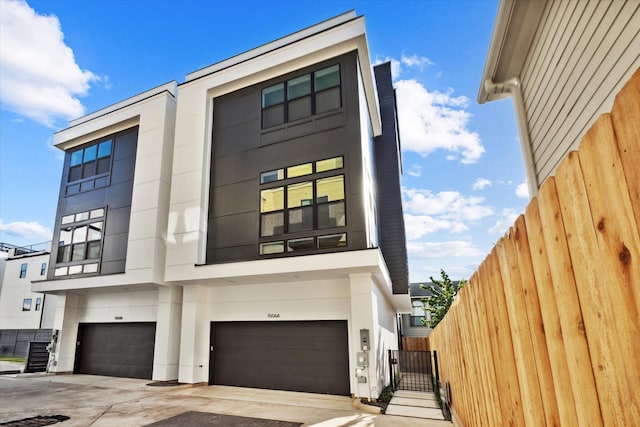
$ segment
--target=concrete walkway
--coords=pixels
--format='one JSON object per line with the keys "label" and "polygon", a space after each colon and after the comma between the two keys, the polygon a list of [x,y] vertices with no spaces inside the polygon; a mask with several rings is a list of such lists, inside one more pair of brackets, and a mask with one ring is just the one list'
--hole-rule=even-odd
{"label": "concrete walkway", "polygon": [[444,425],[445,419],[435,397],[434,393],[430,392],[422,392],[398,390],[394,394],[385,412],[387,415],[391,415],[433,420],[442,420]]}
{"label": "concrete walkway", "polygon": [[173,387],[150,387],[147,380],[80,375],[15,374],[11,375],[0,375],[0,423],[18,420],[29,417],[63,415],[71,418],[61,424],[67,427],[80,427],[145,426],[189,411],[239,416],[299,423],[304,427],[439,427],[452,426],[448,421],[412,418],[405,416],[373,414],[355,408],[353,400],[348,397],[219,386],[201,386],[181,385]]}

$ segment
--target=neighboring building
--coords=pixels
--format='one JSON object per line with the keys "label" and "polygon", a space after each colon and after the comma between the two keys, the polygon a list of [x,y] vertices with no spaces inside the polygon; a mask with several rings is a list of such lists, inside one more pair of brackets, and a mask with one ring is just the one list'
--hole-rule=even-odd
{"label": "neighboring building", "polygon": [[31,281],[46,277],[47,266],[49,262],[50,253],[48,248],[42,249],[25,248],[0,242],[0,250],[3,254],[0,281],[0,354],[7,355],[26,356],[29,341],[50,341],[56,304],[54,296],[31,291]]}
{"label": "neighboring building", "polygon": [[[337,394],[376,397],[389,380],[387,350],[398,348],[397,313],[409,311],[407,263],[400,192],[399,146],[395,100],[389,63],[371,67],[363,18],[349,12],[188,75],[177,88],[172,82],[71,122],[68,128],[55,134],[55,145],[66,152],[54,236],[58,244],[52,251],[47,280],[33,283],[33,290],[60,295],[54,328],[60,331],[50,371],[84,373]],[[357,355],[368,352],[368,366],[360,366]]]}
{"label": "neighboring building", "polygon": [[640,66],[640,3],[636,0],[601,1],[501,0],[478,96],[478,103],[484,103],[512,95],[518,125],[530,194],[533,198],[543,181],[553,174],[559,163],[569,151],[577,149],[582,136],[601,114],[610,111],[616,94]]}
{"label": "neighboring building", "polygon": [[[409,287],[409,291],[411,302],[411,310],[410,314],[404,313],[401,316],[401,332],[403,337],[425,337],[429,335],[432,330],[427,323],[430,319],[430,314],[426,309],[426,305],[425,298],[431,296],[432,292],[430,287],[434,282],[421,282],[417,283],[410,283]],[[455,292],[457,292],[460,281],[451,281]]]}
{"label": "neighboring building", "polygon": [[411,302],[411,313],[403,313],[401,316],[401,326],[402,336],[409,337],[424,337],[428,336],[432,329],[426,323],[429,319],[429,314],[425,309],[425,304],[422,300],[431,294],[429,290],[421,288],[431,282],[428,282],[423,283],[410,283],[409,291]]}

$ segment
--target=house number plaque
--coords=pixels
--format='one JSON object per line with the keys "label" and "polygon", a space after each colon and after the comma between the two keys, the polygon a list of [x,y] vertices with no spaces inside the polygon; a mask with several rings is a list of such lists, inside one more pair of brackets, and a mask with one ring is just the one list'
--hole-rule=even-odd
{"label": "house number plaque", "polygon": [[269,318],[280,318],[280,314],[278,313],[268,313],[267,316]]}

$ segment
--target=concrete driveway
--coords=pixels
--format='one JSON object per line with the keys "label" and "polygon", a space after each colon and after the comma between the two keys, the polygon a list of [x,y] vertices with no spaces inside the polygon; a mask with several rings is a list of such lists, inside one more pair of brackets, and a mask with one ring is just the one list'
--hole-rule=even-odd
{"label": "concrete driveway", "polygon": [[204,412],[300,423],[304,426],[327,427],[347,426],[352,427],[377,426],[389,427],[452,426],[450,422],[373,414],[355,408],[351,399],[347,397],[220,386],[189,386],[153,387],[146,385],[151,381],[86,375],[54,375],[22,374],[22,375],[0,375],[0,423],[38,416],[64,415],[71,419],[55,425],[66,426],[144,426],[189,411]]}

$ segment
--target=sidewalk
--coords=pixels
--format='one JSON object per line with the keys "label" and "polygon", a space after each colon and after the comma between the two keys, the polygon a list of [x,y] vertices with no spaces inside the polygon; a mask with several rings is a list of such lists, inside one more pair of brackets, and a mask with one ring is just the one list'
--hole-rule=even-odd
{"label": "sidewalk", "polygon": [[434,392],[421,392],[398,390],[394,394],[386,411],[386,414],[425,419],[436,420],[440,420],[444,423],[446,422],[441,410],[435,398]]}
{"label": "sidewalk", "polygon": [[23,371],[25,366],[25,362],[18,362],[0,361],[0,374],[15,373],[19,373]]}

